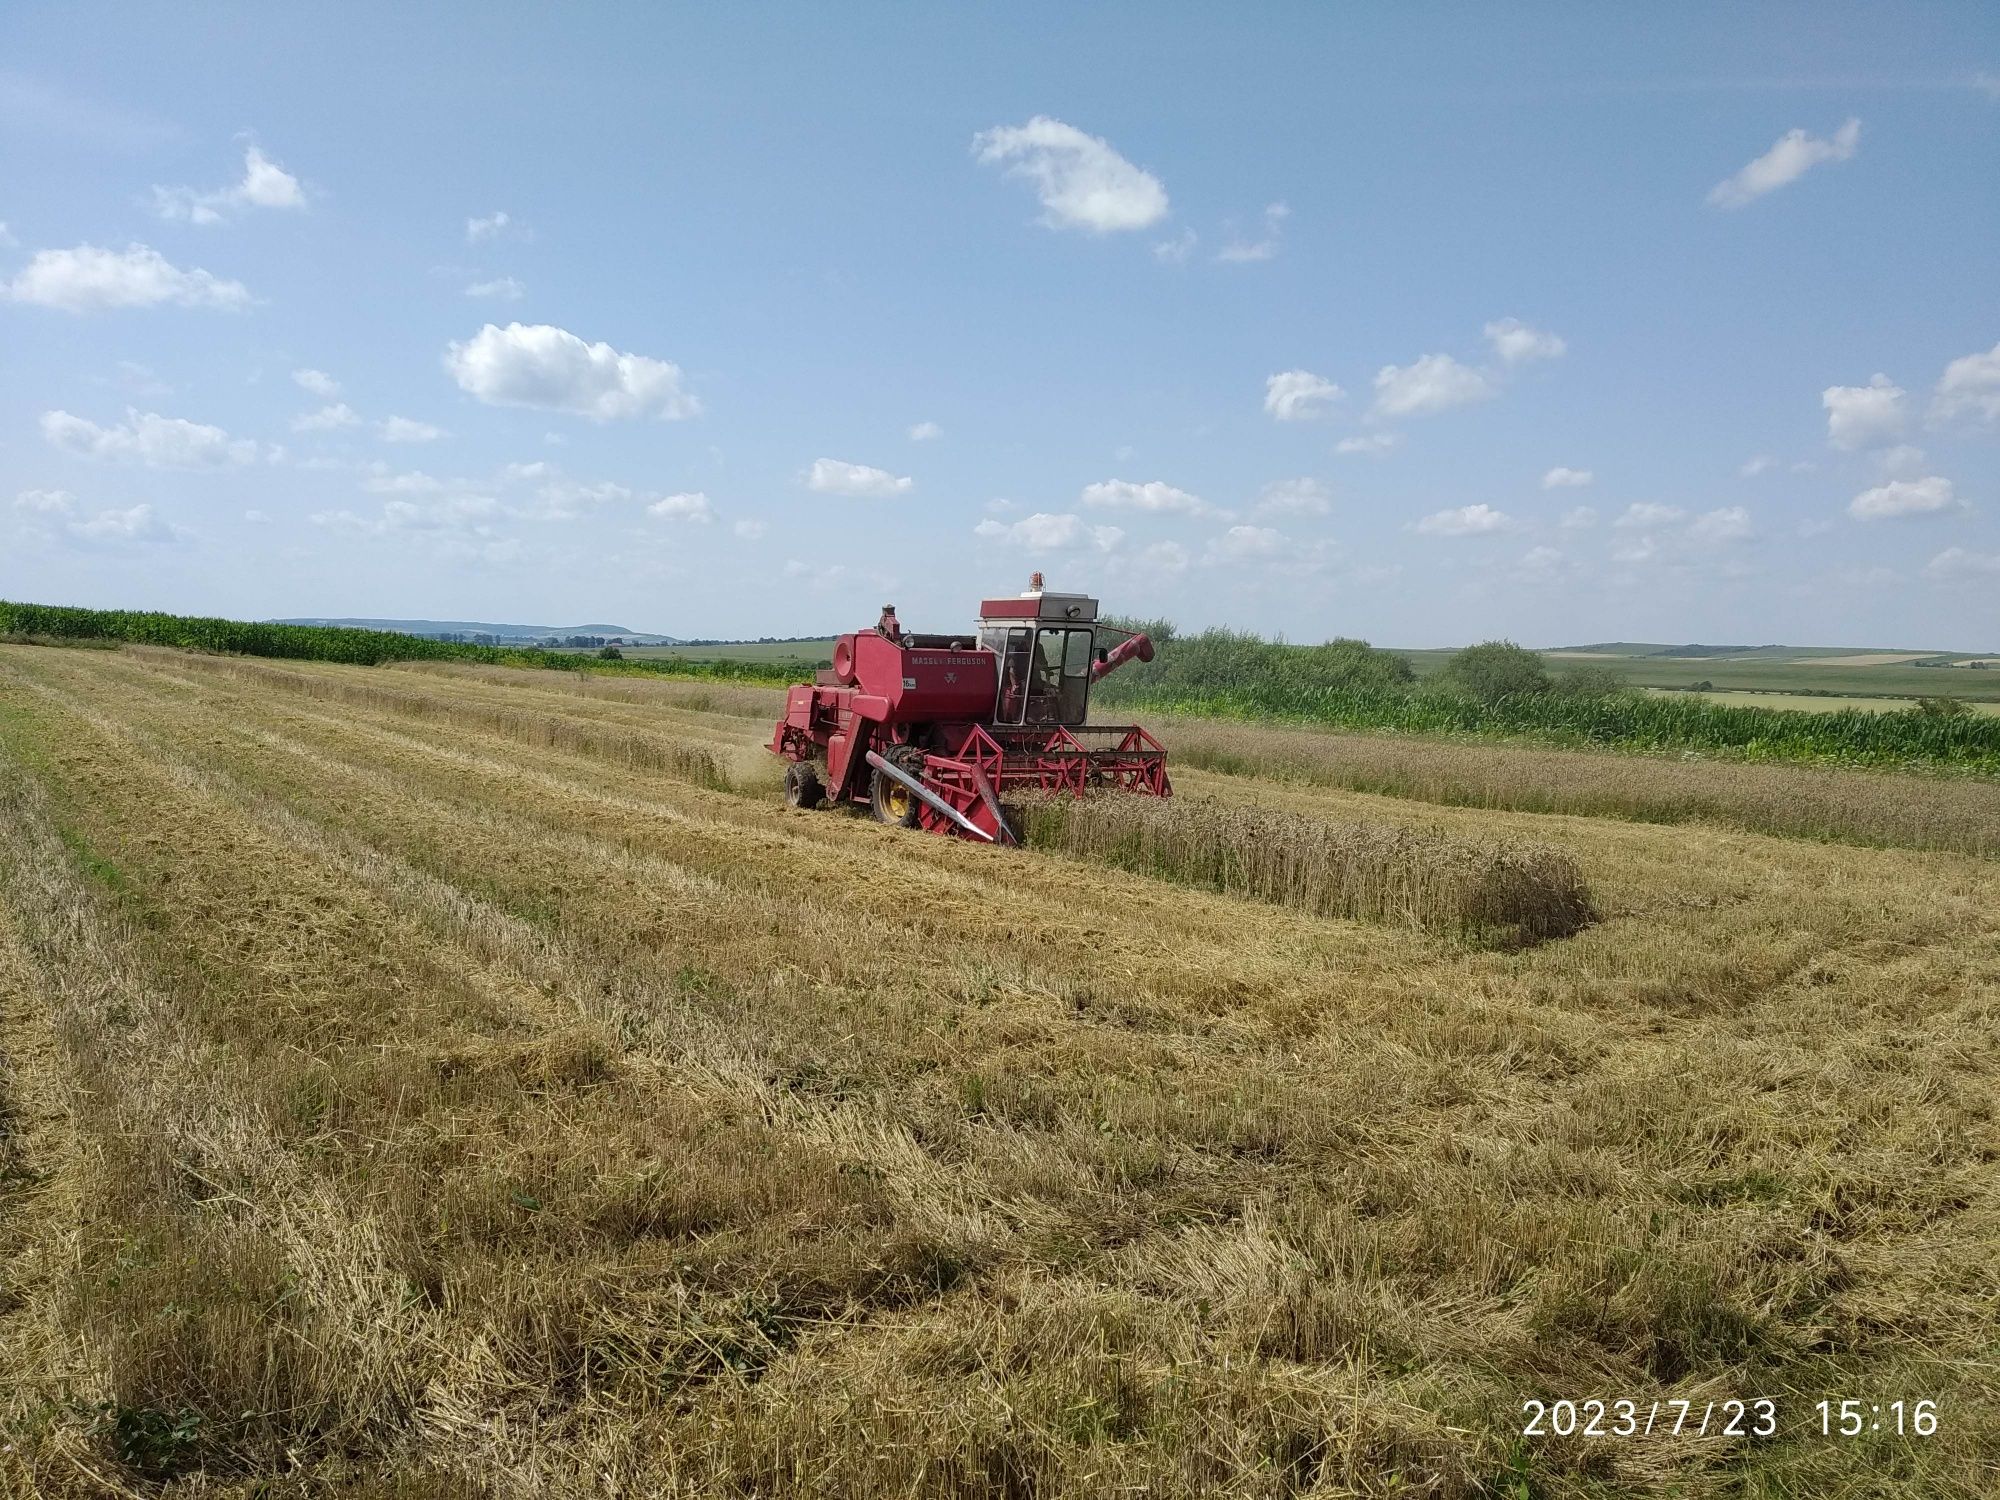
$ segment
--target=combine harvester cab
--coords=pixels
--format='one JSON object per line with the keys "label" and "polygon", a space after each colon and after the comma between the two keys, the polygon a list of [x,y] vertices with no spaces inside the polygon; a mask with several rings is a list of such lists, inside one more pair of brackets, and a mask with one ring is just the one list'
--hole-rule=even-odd
{"label": "combine harvester cab", "polygon": [[[793,686],[769,748],[787,762],[787,803],[808,809],[826,801],[867,805],[879,821],[998,843],[1018,842],[1000,801],[1010,791],[1083,794],[1111,790],[1170,796],[1163,746],[1140,726],[1087,724],[1090,686],[1128,660],[1151,661],[1151,640],[1097,624],[1097,601],[1083,595],[1046,592],[1037,572],[1027,593],[983,601],[977,631],[959,636],[907,634],[888,605],[875,629],[838,637],[831,669],[820,671],[814,684]],[[1115,648],[1099,647],[1102,634],[1120,638]]]}

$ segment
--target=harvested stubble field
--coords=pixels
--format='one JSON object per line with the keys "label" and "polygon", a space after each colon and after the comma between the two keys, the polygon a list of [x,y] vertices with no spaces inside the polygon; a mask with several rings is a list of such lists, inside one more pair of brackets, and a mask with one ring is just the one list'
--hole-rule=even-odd
{"label": "harvested stubble field", "polygon": [[[1828,773],[1448,747],[1406,746],[1405,797],[1345,791],[1338,737],[1176,724],[1181,791],[1259,829],[1376,825],[1421,848],[1526,852],[1574,872],[1596,918],[1563,938],[1497,946],[1371,908],[1366,922],[1315,915],[1274,890],[1204,889],[1080,836],[1074,852],[986,850],[778,804],[765,690],[456,668],[387,670],[0,645],[0,1493],[30,1495],[1336,1496],[1989,1495],[2000,1487],[1994,1381],[2000,1275],[2000,864],[1948,848],[1874,848],[1747,831]],[[1798,832],[1901,844],[1991,849],[2000,794],[1989,782],[1857,775]],[[1523,1400],[1776,1398],[1778,1437],[1519,1438]],[[1936,1399],[1934,1437],[1819,1438],[1814,1401]],[[1507,809],[1568,767],[1596,802],[1547,813]]]}

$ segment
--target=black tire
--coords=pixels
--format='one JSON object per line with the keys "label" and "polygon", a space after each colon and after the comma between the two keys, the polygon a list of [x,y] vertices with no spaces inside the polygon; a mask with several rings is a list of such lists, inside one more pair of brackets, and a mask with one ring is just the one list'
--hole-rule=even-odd
{"label": "black tire", "polygon": [[[876,768],[871,774],[870,803],[871,811],[876,820],[893,826],[916,827],[921,803],[906,787]],[[920,774],[916,765],[912,765],[907,757],[898,756],[893,758],[898,768],[914,775]]]}
{"label": "black tire", "polygon": [[806,762],[793,762],[787,766],[785,777],[785,798],[787,805],[804,810],[816,809],[824,799],[824,788],[814,766]]}

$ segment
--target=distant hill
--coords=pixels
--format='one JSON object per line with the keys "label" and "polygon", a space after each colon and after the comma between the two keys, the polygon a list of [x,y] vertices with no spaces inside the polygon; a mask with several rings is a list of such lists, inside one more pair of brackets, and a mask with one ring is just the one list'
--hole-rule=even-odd
{"label": "distant hill", "polygon": [[1556,651],[1632,657],[1662,656],[1683,657],[1734,656],[1786,650],[1782,647],[1727,646],[1690,644],[1684,645],[1630,642],[1601,642],[1581,645],[1548,648]]}
{"label": "distant hill", "polygon": [[680,645],[678,638],[654,633],[642,632],[620,625],[596,623],[559,626],[494,622],[318,617],[294,617],[266,623],[372,629],[428,637],[488,635],[500,640],[536,640],[577,636],[618,637],[629,642],[654,645]]}
{"label": "distant hill", "polygon": [[1589,644],[1546,648],[1556,653],[1637,658],[1665,658],[1677,660],[1717,659],[1778,661],[1857,656],[1951,656],[1959,653],[1922,651],[1906,648],[1847,646],[1794,647],[1774,644],[1754,646],[1620,642],[1602,642]]}

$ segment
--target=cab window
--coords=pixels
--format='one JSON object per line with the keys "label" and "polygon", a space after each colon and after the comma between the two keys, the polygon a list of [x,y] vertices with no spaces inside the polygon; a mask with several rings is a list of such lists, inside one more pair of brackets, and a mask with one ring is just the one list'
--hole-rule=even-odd
{"label": "cab window", "polygon": [[1082,723],[1086,715],[1093,632],[1068,628],[1048,628],[1037,631],[1024,717],[1027,723],[1073,725]]}
{"label": "cab window", "polygon": [[981,644],[996,653],[1000,660],[998,699],[996,707],[996,722],[1007,724],[1022,724],[1028,705],[1030,631],[1025,627],[990,628],[982,632]]}

